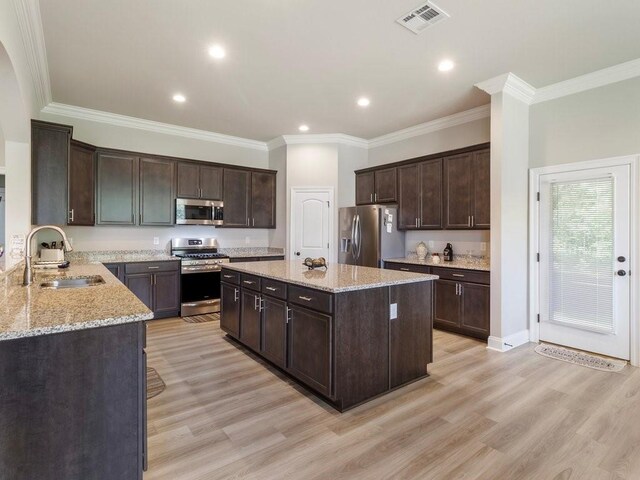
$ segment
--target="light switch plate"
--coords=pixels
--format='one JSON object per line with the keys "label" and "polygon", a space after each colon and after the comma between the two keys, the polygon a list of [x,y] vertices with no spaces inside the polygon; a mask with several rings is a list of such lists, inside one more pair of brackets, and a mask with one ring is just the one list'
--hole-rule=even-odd
{"label": "light switch plate", "polygon": [[390,320],[397,319],[397,303],[393,303],[391,304],[390,305]]}

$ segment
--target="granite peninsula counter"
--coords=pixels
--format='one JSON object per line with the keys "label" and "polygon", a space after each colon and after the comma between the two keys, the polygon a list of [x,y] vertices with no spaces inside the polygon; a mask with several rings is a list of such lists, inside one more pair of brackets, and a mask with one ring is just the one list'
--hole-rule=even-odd
{"label": "granite peninsula counter", "polygon": [[330,264],[327,269],[309,270],[298,261],[273,261],[269,262],[224,264],[222,272],[221,313],[220,326],[224,332],[321,396],[338,410],[343,411],[427,376],[427,364],[432,362],[432,314],[433,282],[438,276],[336,264]]}

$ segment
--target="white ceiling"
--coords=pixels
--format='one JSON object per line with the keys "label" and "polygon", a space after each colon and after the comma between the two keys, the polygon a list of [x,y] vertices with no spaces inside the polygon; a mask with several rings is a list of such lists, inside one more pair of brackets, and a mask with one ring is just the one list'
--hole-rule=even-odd
{"label": "white ceiling", "polygon": [[[488,103],[488,96],[472,86],[476,83],[510,71],[537,88],[640,57],[640,1],[550,0],[435,0],[451,17],[417,36],[394,22],[397,18],[422,2],[415,0],[39,0],[54,101],[67,104],[264,141],[283,134],[294,134],[301,123],[310,124],[310,133],[340,133],[370,138]],[[207,47],[215,42],[225,45],[228,57],[218,63],[208,56]],[[445,75],[437,71],[437,63],[446,56],[456,61],[455,70]],[[354,105],[360,95],[371,97],[371,106],[365,110]],[[188,98],[186,104],[176,104],[170,99],[178,90]]]}

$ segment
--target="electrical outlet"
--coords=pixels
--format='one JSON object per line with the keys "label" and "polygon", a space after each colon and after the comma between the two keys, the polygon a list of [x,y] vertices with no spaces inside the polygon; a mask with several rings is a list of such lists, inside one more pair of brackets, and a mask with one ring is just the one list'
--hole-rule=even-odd
{"label": "electrical outlet", "polygon": [[153,245],[159,245],[160,242],[159,237],[153,237]]}
{"label": "electrical outlet", "polygon": [[73,238],[71,237],[67,237],[68,243],[69,241],[69,246],[72,247],[73,247]]}
{"label": "electrical outlet", "polygon": [[433,251],[433,250],[435,247],[435,242],[432,240],[431,239],[428,243],[428,247]]}
{"label": "electrical outlet", "polygon": [[394,303],[390,304],[390,319],[392,320],[397,318],[397,303]]}
{"label": "electrical outlet", "polygon": [[251,241],[250,237],[246,236],[245,239],[245,244],[250,244]]}
{"label": "electrical outlet", "polygon": [[480,246],[480,250],[483,252],[485,252],[487,248],[487,246],[486,242],[481,242]]}

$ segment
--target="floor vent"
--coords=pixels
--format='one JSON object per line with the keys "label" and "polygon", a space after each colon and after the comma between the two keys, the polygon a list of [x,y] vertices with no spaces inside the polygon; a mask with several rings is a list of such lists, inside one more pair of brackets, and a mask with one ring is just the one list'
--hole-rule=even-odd
{"label": "floor vent", "polygon": [[399,18],[397,22],[412,31],[413,33],[417,34],[421,33],[429,27],[449,17],[449,15],[443,10],[432,2],[427,2]]}

